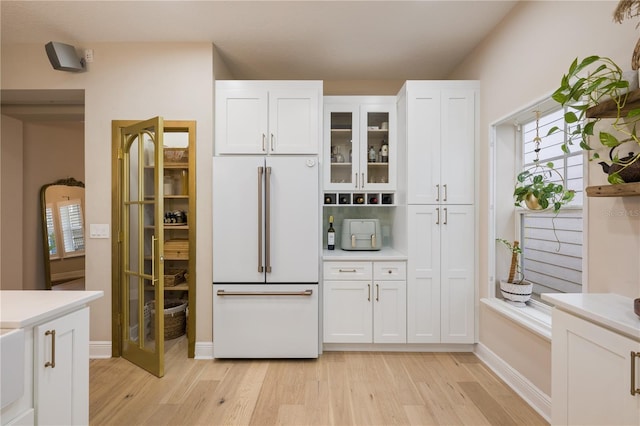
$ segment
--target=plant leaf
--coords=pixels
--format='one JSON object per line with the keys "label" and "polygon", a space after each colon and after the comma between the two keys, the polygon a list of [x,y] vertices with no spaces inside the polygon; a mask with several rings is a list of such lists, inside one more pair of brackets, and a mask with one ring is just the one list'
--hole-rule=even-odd
{"label": "plant leaf", "polygon": [[603,145],[611,148],[620,145],[620,143],[617,138],[610,134],[611,133],[604,132],[600,132],[599,137],[601,144]]}

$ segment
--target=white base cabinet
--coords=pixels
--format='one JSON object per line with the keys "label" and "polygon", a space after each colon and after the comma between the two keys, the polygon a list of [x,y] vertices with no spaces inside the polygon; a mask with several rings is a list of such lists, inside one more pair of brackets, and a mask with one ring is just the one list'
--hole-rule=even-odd
{"label": "white base cabinet", "polygon": [[78,425],[89,424],[89,308],[84,308],[80,310],[35,327],[35,365],[34,400],[37,424],[64,425]]}
{"label": "white base cabinet", "polygon": [[404,262],[329,261],[324,263],[323,314],[323,343],[406,343],[406,270]]}
{"label": "white base cabinet", "polygon": [[24,330],[23,350],[24,364],[23,368],[24,390],[20,396],[1,409],[0,420],[1,425],[89,425],[89,308],[86,303],[103,296],[103,291],[0,291],[0,328]]}
{"label": "white base cabinet", "polygon": [[[640,388],[640,358],[632,359],[632,352],[640,353],[640,322],[633,313],[631,299],[619,306],[613,306],[613,315],[622,316],[626,311],[631,327],[635,327],[637,338],[632,338],[598,323],[599,318],[607,318],[607,314],[600,310],[594,320],[588,320],[594,317],[589,310],[589,306],[593,300],[602,296],[596,304],[600,307],[605,306],[601,299],[611,299],[611,295],[577,295],[568,294],[553,296],[557,298],[584,296],[584,302],[579,304],[577,312],[581,317],[557,308],[553,309],[552,354],[552,425],[640,425],[640,391],[634,394],[633,390]],[[615,320],[619,324],[625,322]]]}

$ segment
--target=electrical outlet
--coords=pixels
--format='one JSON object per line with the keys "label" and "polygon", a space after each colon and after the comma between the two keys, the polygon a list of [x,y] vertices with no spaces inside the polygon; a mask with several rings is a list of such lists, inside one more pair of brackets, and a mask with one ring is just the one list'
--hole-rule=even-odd
{"label": "electrical outlet", "polygon": [[93,62],[94,56],[93,49],[85,49],[84,52],[84,58],[87,63]]}

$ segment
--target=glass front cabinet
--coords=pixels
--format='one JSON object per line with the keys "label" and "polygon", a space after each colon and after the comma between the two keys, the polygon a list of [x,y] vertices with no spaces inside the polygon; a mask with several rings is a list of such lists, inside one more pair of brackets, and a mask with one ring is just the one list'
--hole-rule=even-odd
{"label": "glass front cabinet", "polygon": [[[325,191],[341,191],[342,197],[336,193],[335,204],[356,204],[361,194],[368,205],[370,201],[367,194],[377,191],[394,191],[396,184],[396,112],[395,97],[326,96],[324,100],[324,136]],[[382,197],[376,203],[383,203]],[[387,200],[392,205],[392,198]]]}

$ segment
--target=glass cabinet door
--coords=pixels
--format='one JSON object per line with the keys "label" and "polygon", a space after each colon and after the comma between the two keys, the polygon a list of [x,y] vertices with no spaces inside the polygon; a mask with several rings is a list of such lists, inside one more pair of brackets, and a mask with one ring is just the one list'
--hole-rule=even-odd
{"label": "glass cabinet door", "polygon": [[361,168],[363,172],[364,182],[362,189],[371,189],[385,187],[390,183],[390,169],[389,165],[390,153],[390,145],[391,141],[389,135],[390,115],[390,111],[385,111],[386,106],[374,106],[364,105],[362,108],[362,118],[363,126],[366,126],[366,140],[364,137],[362,148],[362,163]]}
{"label": "glass cabinet door", "polygon": [[360,156],[359,145],[359,129],[358,125],[359,115],[357,106],[345,105],[326,105],[325,110],[325,133],[328,137],[325,151],[326,161],[329,166],[326,170],[327,179],[326,186],[333,189],[354,190],[359,187],[359,161]]}

